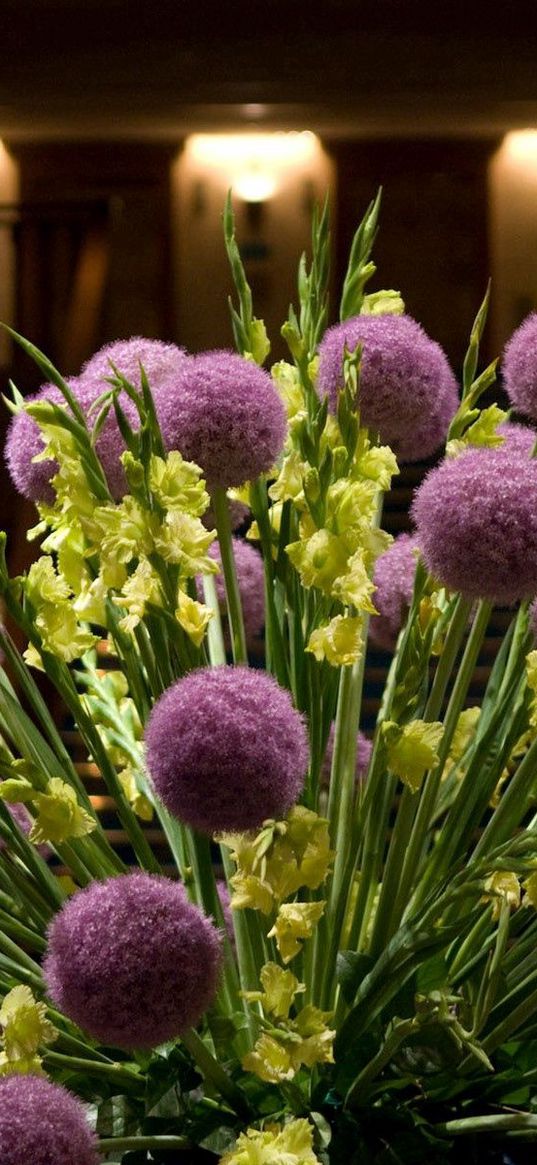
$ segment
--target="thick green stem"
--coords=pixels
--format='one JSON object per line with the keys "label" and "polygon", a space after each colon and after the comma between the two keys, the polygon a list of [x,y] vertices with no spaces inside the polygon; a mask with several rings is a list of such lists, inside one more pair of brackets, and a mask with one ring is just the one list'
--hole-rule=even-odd
{"label": "thick green stem", "polygon": [[370,1085],[388,1064],[404,1039],[414,1031],[417,1023],[413,1018],[402,1021],[395,1021],[393,1028],[376,1055],[371,1059],[360,1073],[348,1091],[345,1102],[345,1108],[358,1108],[367,1100]]}
{"label": "thick green stem", "polygon": [[235,664],[243,664],[248,662],[244,625],[240,595],[233,552],[228,500],[225,491],[222,487],[214,487],[211,496],[220,549],[220,553],[225,586],[227,607],[233,658]]}
{"label": "thick green stem", "polygon": [[134,1088],[138,1091],[143,1091],[145,1086],[145,1080],[133,1069],[119,1063],[110,1063],[67,1055],[57,1052],[47,1051],[44,1058],[45,1064],[73,1070],[78,1070],[92,1076],[99,1076],[114,1082],[125,1088]]}
{"label": "thick green stem", "polygon": [[247,1100],[241,1090],[237,1087],[212,1054],[198,1034],[193,1028],[181,1036],[183,1043],[194,1059],[206,1081],[210,1081],[216,1090],[229,1104],[233,1111],[246,1120],[250,1119],[251,1113]]}
{"label": "thick green stem", "polygon": [[335,991],[334,971],[340,935],[334,932],[334,924],[338,919],[340,931],[344,915],[344,904],[348,899],[349,887],[346,874],[352,838],[355,787],[357,737],[363,685],[365,654],[364,649],[361,657],[354,665],[341,668],[329,794],[328,813],[331,841],[335,854],[333,874],[330,882],[325,913],[319,924],[315,939],[312,993],[314,998],[320,997],[321,1006],[328,1005]]}
{"label": "thick green stem", "polygon": [[508,1114],[503,1114],[469,1117],[448,1121],[434,1126],[434,1132],[451,1136],[466,1135],[474,1133],[486,1133],[495,1134],[508,1132],[512,1130],[532,1130],[537,1131],[537,1115],[523,1112],[513,1112]]}

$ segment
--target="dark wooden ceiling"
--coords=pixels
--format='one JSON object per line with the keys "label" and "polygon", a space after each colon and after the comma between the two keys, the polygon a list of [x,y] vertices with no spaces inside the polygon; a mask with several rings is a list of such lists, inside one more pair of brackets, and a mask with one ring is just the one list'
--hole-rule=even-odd
{"label": "dark wooden ceiling", "polygon": [[258,121],[268,126],[305,125],[338,136],[449,135],[496,135],[508,128],[537,123],[537,0],[494,0],[463,3],[455,0],[328,0],[321,6],[302,0],[213,1],[155,0],[37,0],[0,0],[0,134],[7,138],[179,137],[190,128],[218,128]]}

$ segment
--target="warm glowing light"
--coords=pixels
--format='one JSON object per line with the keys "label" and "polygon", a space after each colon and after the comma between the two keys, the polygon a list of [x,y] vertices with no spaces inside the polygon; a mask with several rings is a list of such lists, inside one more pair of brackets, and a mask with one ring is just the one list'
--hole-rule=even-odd
{"label": "warm glowing light", "polygon": [[318,138],[310,131],[298,132],[251,133],[231,134],[194,134],[187,139],[186,148],[195,160],[214,166],[231,165],[274,164],[302,162],[314,156],[318,146]]}
{"label": "warm glowing light", "polygon": [[503,140],[501,150],[514,162],[533,166],[537,164],[537,129],[526,129],[521,131],[512,131],[507,134]]}
{"label": "warm glowing light", "polygon": [[267,200],[277,191],[285,174],[296,167],[312,161],[318,156],[320,149],[319,139],[310,131],[298,132],[289,132],[222,134],[193,134],[185,142],[185,152],[194,164],[212,169],[220,175],[239,197],[249,202],[259,202]]}

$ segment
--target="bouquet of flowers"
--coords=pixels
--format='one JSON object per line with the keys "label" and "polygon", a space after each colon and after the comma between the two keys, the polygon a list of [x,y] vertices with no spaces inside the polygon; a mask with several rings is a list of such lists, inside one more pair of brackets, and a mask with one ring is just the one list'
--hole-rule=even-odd
{"label": "bouquet of flowers", "polygon": [[[264,370],[270,347],[262,320],[256,319],[236,240],[230,200],[224,211],[225,238],[236,294],[230,313],[237,350],[190,355],[175,345],[137,338],[108,345],[67,382],[31,343],[15,336],[43,372],[44,387],[25,400],[13,385],[6,459],[18,491],[37,503],[39,552],[25,576],[10,579],[2,546],[0,589],[5,611],[0,676],[0,1157],[3,1165],[73,1165],[219,1162],[225,1165],[338,1165],[451,1161],[454,1147],[510,1149],[537,1134],[537,659],[531,601],[537,592],[537,433],[481,399],[494,382],[496,363],[477,371],[487,299],[473,324],[460,392],[444,352],[408,314],[396,291],[366,292],[379,207],[377,198],[355,233],[337,323],[328,328],[329,229],[327,208],[314,215],[311,258],[299,261],[298,303],[282,329],[291,357]],[[54,690],[89,762],[100,772],[133,852],[129,865],[112,848],[45,696]],[[514,408],[537,421],[537,315],[513,335],[504,356],[504,385]],[[392,539],[382,528],[383,497],[400,462],[426,459],[446,447],[413,500],[414,533]],[[374,733],[364,736],[361,709],[368,639],[390,651],[391,660]],[[507,630],[491,667],[481,703],[471,706],[471,685],[494,605],[508,608]],[[155,818],[165,834],[169,858],[163,869],[149,843],[146,822]],[[232,531],[250,521],[246,541]]]}

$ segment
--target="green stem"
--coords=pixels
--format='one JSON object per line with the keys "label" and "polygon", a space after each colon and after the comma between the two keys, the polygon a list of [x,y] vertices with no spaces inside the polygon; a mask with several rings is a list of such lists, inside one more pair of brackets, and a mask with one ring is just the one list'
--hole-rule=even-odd
{"label": "green stem", "polygon": [[222,487],[214,487],[211,497],[219,543],[222,567],[224,578],[228,616],[234,664],[247,664],[248,660],[241,602],[234,559],[228,501],[225,491]]}
{"label": "green stem", "polygon": [[[334,923],[338,919],[340,931],[344,916],[344,907],[350,890],[346,875],[349,853],[351,848],[355,786],[357,734],[360,715],[366,650],[362,650],[361,658],[351,666],[341,668],[334,738],[334,746],[329,790],[328,813],[331,841],[335,854],[333,874],[330,882],[325,913],[319,924],[315,939],[312,993],[314,998],[320,997],[322,1007],[332,998],[335,990],[334,971],[339,941],[339,933],[334,933]],[[365,625],[364,636],[368,632]]]}
{"label": "green stem", "polygon": [[199,1035],[193,1028],[181,1036],[183,1043],[190,1053],[205,1079],[214,1085],[216,1090],[229,1104],[233,1111],[243,1118],[249,1120],[251,1116],[251,1111],[247,1100],[243,1093],[234,1083],[211,1053]]}
{"label": "green stem", "polygon": [[105,1077],[124,1087],[136,1087],[142,1091],[145,1086],[145,1080],[133,1069],[118,1063],[110,1063],[66,1055],[48,1050],[44,1058],[45,1063],[73,1070],[77,1069],[89,1075]]}
{"label": "green stem", "polygon": [[364,1104],[368,1096],[369,1086],[382,1071],[390,1061],[400,1045],[416,1028],[416,1022],[413,1018],[402,1021],[395,1021],[393,1028],[376,1055],[366,1064],[348,1091],[345,1102],[345,1108],[357,1108]]}
{"label": "green stem", "polygon": [[[282,686],[291,688],[291,683],[285,642],[275,600],[275,587],[272,534],[265,482],[259,479],[250,486],[251,507],[258,527],[263,556],[265,579],[266,623],[265,634],[268,665]],[[292,688],[298,706],[301,706],[296,693]],[[300,619],[300,614],[295,613],[295,618]]]}
{"label": "green stem", "polygon": [[502,1133],[513,1130],[537,1130],[537,1115],[521,1112],[512,1112],[514,1113],[471,1117],[452,1120],[433,1126],[435,1132],[451,1136],[466,1135],[474,1133]]}
{"label": "green stem", "polygon": [[[480,602],[455,681],[444,719],[444,731],[439,749],[437,765],[429,773],[424,783],[417,810],[406,844],[397,898],[402,907],[399,911],[399,918],[403,915],[409,899],[412,885],[421,862],[426,838],[434,811],[444,768],[460,714],[463,707],[490,617],[491,607],[490,603]],[[461,639],[466,627],[470,604],[461,600],[450,626],[444,652],[450,647],[446,669],[436,693],[434,684],[424,714],[424,720],[434,720],[439,714],[444,691]],[[395,910],[392,914],[393,919],[398,915]]]}

